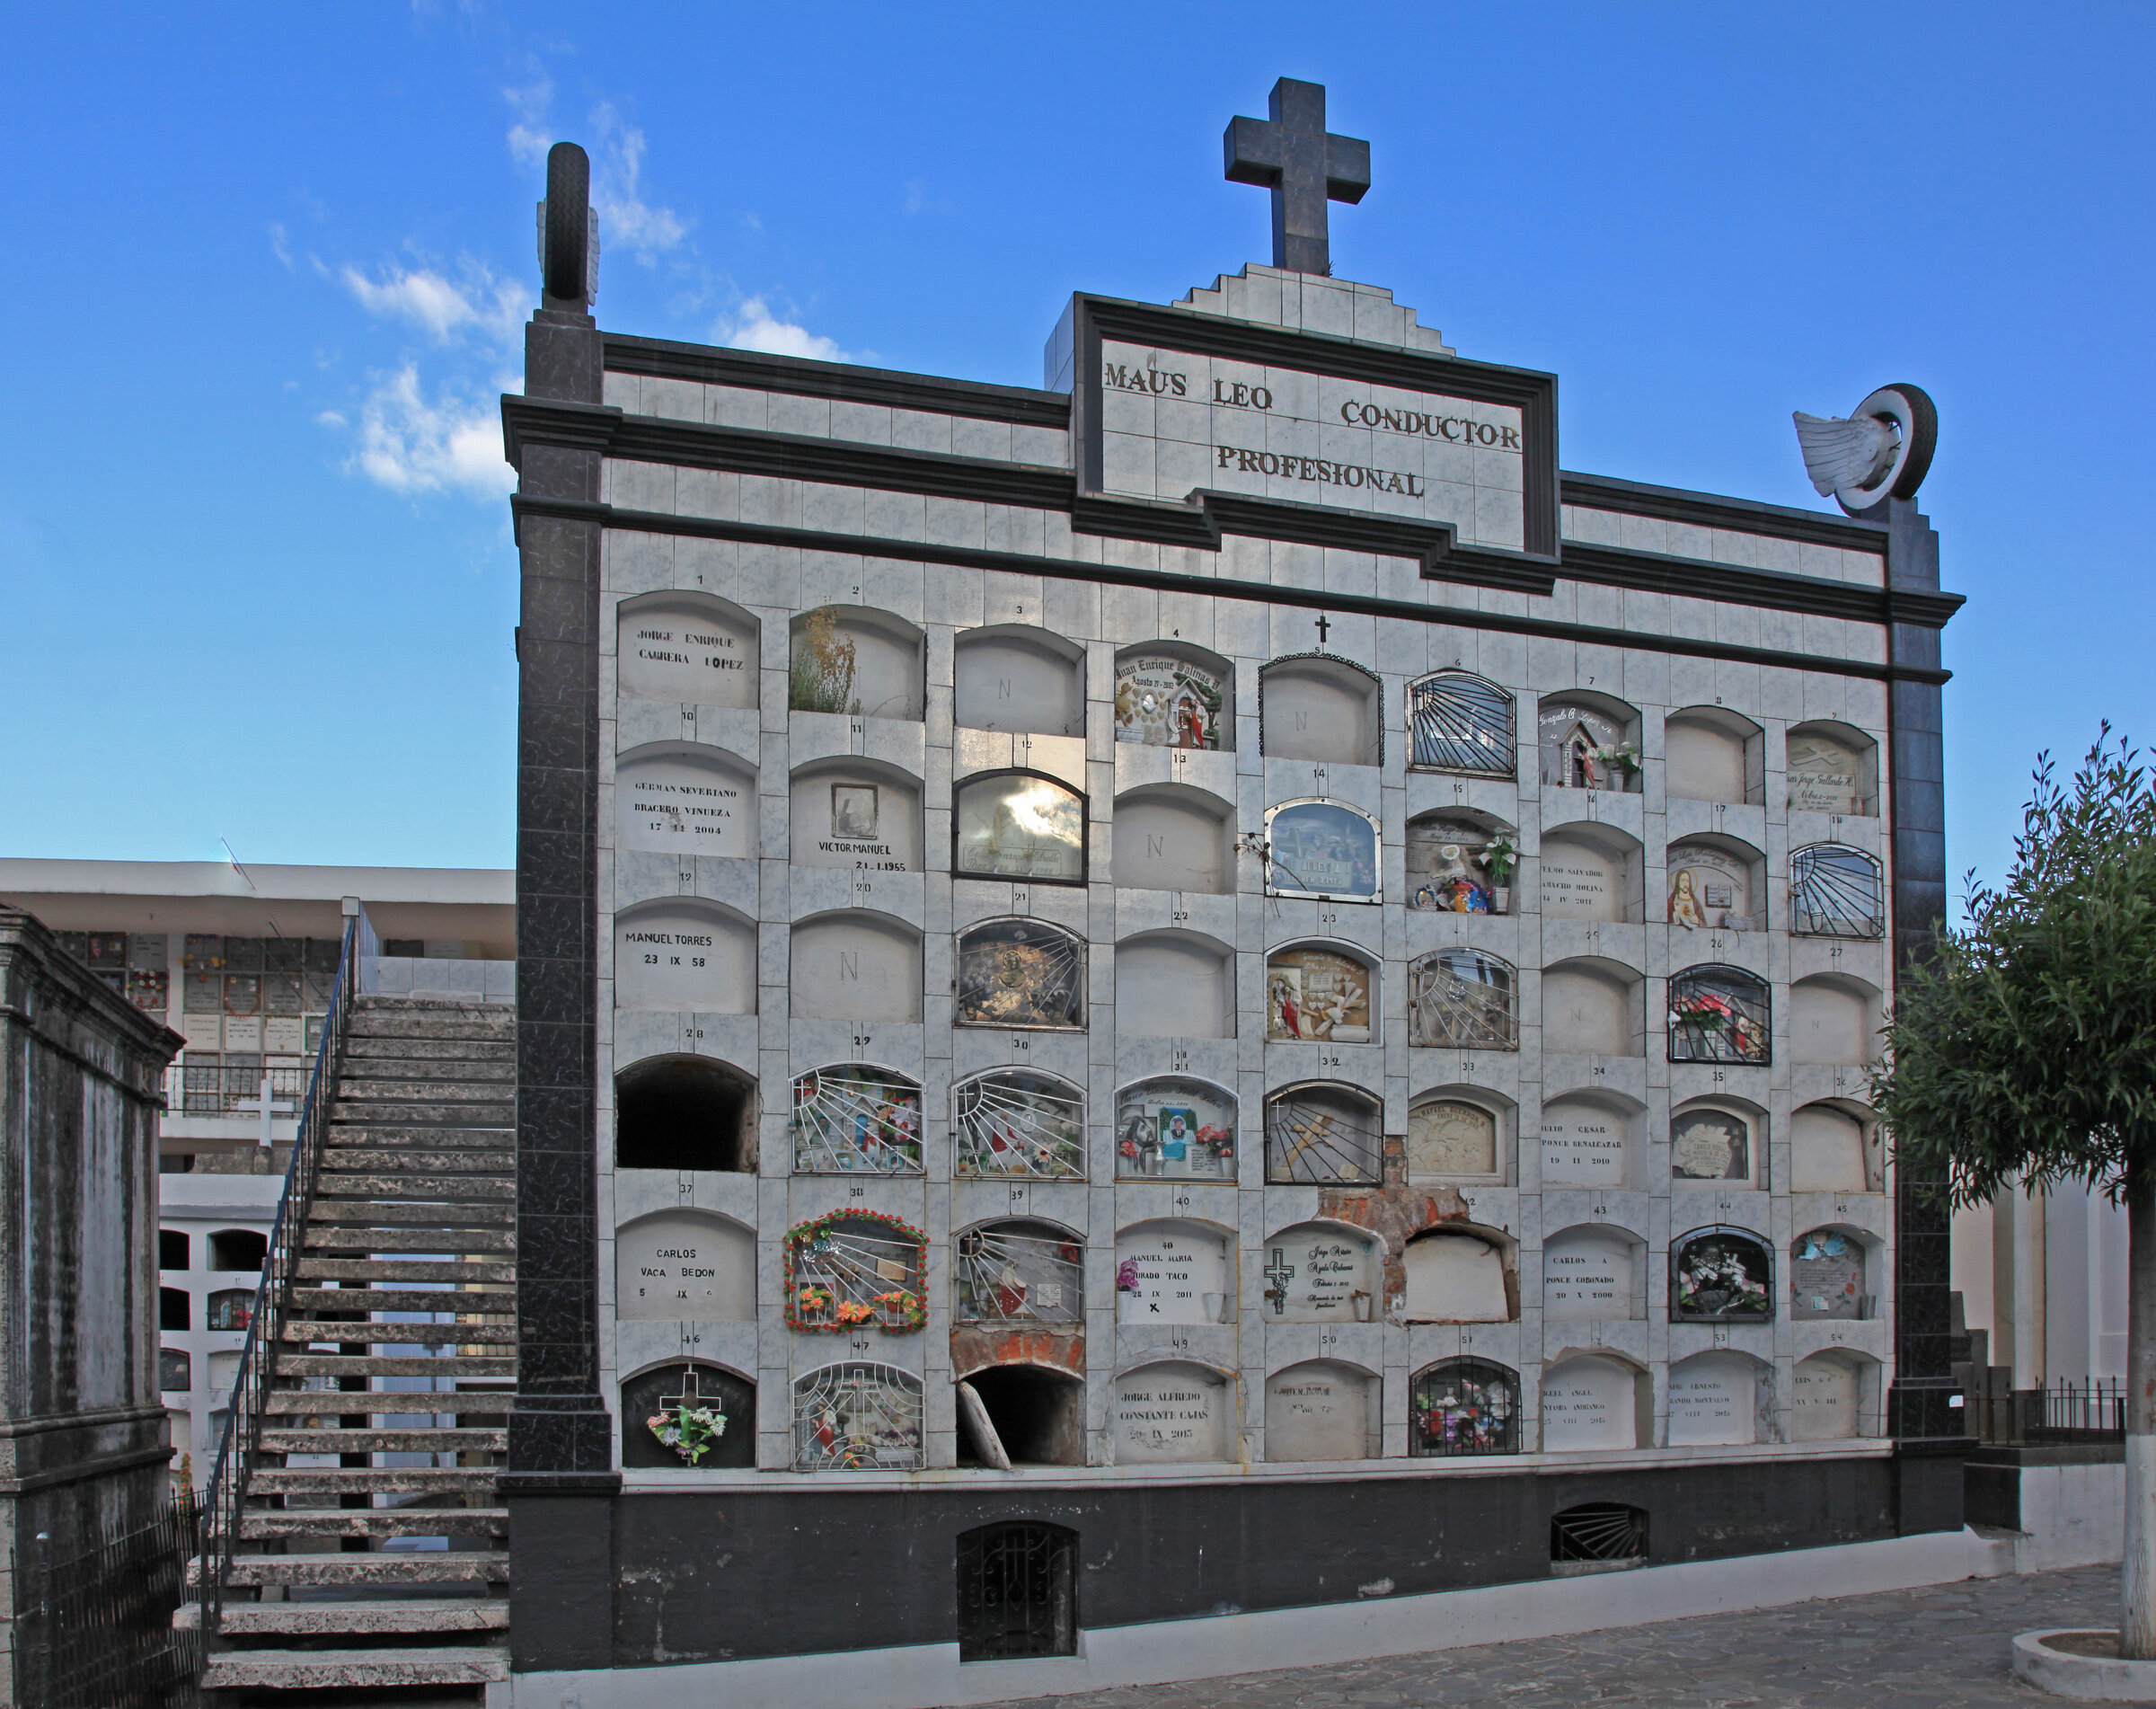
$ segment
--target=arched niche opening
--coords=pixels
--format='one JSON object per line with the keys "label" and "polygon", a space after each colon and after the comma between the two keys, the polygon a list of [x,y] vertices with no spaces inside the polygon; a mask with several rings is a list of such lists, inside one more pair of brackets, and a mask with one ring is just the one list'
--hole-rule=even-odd
{"label": "arched niche opening", "polygon": [[1374,903],[1383,899],[1378,820],[1361,810],[1332,800],[1305,799],[1268,807],[1266,816],[1266,878],[1268,895]]}
{"label": "arched niche opening", "polygon": [[1206,750],[1233,749],[1233,669],[1224,658],[1188,643],[1171,640],[1151,642],[1120,650],[1116,656],[1114,712],[1116,739],[1120,742]]}
{"label": "arched niche opening", "polygon": [[165,1393],[191,1391],[191,1356],[185,1349],[160,1348],[158,1361],[158,1377],[160,1391]]}
{"label": "arched niche opening", "polygon": [[1596,823],[1575,822],[1553,828],[1542,836],[1536,867],[1540,904],[1545,921],[1639,922],[1643,917],[1643,851],[1636,839],[1616,828]]}
{"label": "arched niche opening", "polygon": [[870,1065],[855,1063],[815,1069],[791,1081],[788,1136],[795,1173],[922,1173],[922,1093],[919,1085],[905,1076]]}
{"label": "arched niche opening", "polygon": [[1822,973],[1794,981],[1790,990],[1789,1046],[1792,1063],[1864,1066],[1879,1055],[1878,1034],[1884,1023],[1883,1005],[1877,988],[1851,976]]}
{"label": "arched niche opening", "polygon": [[1082,1329],[1084,1306],[1084,1249],[1082,1237],[1056,1224],[1032,1219],[1007,1219],[978,1225],[959,1233],[954,1244],[953,1313],[956,1322],[1051,1327],[1067,1333]]}
{"label": "arched niche opening", "polygon": [[1408,1240],[1403,1257],[1406,1282],[1405,1319],[1410,1323],[1497,1323],[1512,1321],[1517,1315],[1516,1246],[1492,1232],[1471,1232],[1449,1227],[1425,1231]]}
{"label": "arched niche opening", "polygon": [[1789,866],[1790,932],[1803,935],[1875,939],[1884,934],[1886,902],[1882,863],[1869,853],[1837,844],[1814,844],[1791,853]]}
{"label": "arched niche opening", "polygon": [[1745,969],[1724,964],[1701,964],[1671,975],[1667,989],[1667,1052],[1668,1061],[1763,1066],[1771,1064],[1772,1014],[1770,989],[1765,979]]}
{"label": "arched niche opening", "polygon": [[1279,1370],[1267,1377],[1265,1395],[1266,1457],[1268,1462],[1344,1461],[1375,1457],[1382,1450],[1382,1435],[1374,1414],[1375,1380],[1371,1374],[1336,1360],[1309,1360]]}
{"label": "arched niche opening", "polygon": [[260,1231],[249,1229],[222,1229],[208,1235],[208,1269],[214,1271],[257,1272],[264,1266],[267,1255],[267,1236]]}
{"label": "arched niche opening", "polygon": [[615,1233],[616,1317],[624,1320],[750,1322],[755,1317],[755,1244],[753,1232],[732,1219],[685,1207],[654,1213],[623,1225]]}
{"label": "arched niche opening", "polygon": [[674,744],[640,748],[622,757],[616,767],[614,787],[619,846],[625,850],[703,857],[755,858],[758,853],[755,770],[751,765],[720,750]]}
{"label": "arched niche opening", "polygon": [[795,770],[790,784],[791,862],[796,866],[858,870],[916,872],[923,870],[921,787],[919,780],[896,766],[856,757],[815,762]]}
{"label": "arched niche opening", "polygon": [[1084,1384],[1064,1371],[1028,1363],[997,1363],[975,1369],[958,1379],[960,1464],[1007,1467],[1013,1465],[1082,1465],[1085,1462]]}
{"label": "arched niche opening", "polygon": [[893,1216],[856,1209],[835,1211],[789,1229],[782,1247],[784,1273],[783,1310],[788,1325],[797,1331],[832,1333],[862,1338],[872,1331],[888,1335],[910,1334],[925,1327],[926,1236],[918,1229]]}
{"label": "arched niche opening", "polygon": [[790,1013],[794,1019],[833,1019],[916,1023],[922,1014],[922,948],[919,932],[901,919],[864,909],[846,909],[811,917],[791,927],[790,951]]}
{"label": "arched niche opening", "polygon": [[1489,815],[1462,810],[1423,813],[1408,821],[1405,836],[1405,887],[1408,907],[1414,911],[1505,914],[1512,911],[1512,884],[1518,861],[1517,830]]}
{"label": "arched niche opening", "polygon": [[624,1469],[747,1469],[755,1464],[755,1384],[749,1378],[709,1362],[674,1360],[639,1371],[621,1383],[622,1462]]}
{"label": "arched niche opening", "polygon": [[796,1379],[791,1398],[796,1471],[919,1470],[924,1464],[922,1388],[919,1377],[898,1368],[872,1361],[846,1361],[811,1371]]}
{"label": "arched niche opening", "polygon": [[1766,1188],[1767,1121],[1765,1112],[1747,1101],[1720,1096],[1692,1099],[1680,1103],[1671,1111],[1671,1175],[1676,1182],[1745,1188]]}
{"label": "arched niche opening", "polygon": [[1552,1513],[1551,1527],[1551,1557],[1552,1576],[1575,1576],[1646,1564],[1648,1549],[1648,1515],[1644,1509],[1618,1502],[1586,1502]]}
{"label": "arched niche opening", "polygon": [[1276,660],[1260,670],[1261,748],[1265,757],[1376,766],[1382,763],[1382,720],[1379,677],[1362,667],[1330,655],[1309,654]]}
{"label": "arched niche opening", "polygon": [[757,937],[755,925],[723,905],[691,899],[669,898],[626,909],[614,916],[614,1003],[617,1009],[752,1015],[756,1010]]}
{"label": "arched niche opening", "polygon": [[159,1266],[161,1270],[185,1271],[190,1268],[190,1243],[189,1235],[182,1231],[161,1230],[159,1235]]}
{"label": "arched niche opening", "polygon": [[1292,944],[1269,952],[1267,961],[1267,1041],[1308,1041],[1363,1044],[1377,1042],[1376,967],[1360,952],[1330,943]]}
{"label": "arched niche opening", "polygon": [[1083,1029],[1086,1022],[1087,946],[1073,933],[1032,916],[1012,916],[981,922],[957,934],[954,1025],[1012,1029]]}
{"label": "arched niche opening", "polygon": [[1634,1234],[1609,1224],[1589,1224],[1560,1230],[1545,1237],[1542,1247],[1542,1313],[1545,1323],[1626,1321],[1645,1317],[1647,1245]]}
{"label": "arched niche opening", "polygon": [[1672,1240],[1670,1250],[1670,1321],[1754,1324],[1772,1321],[1774,1315],[1773,1268],[1769,1248],[1762,1238],[1749,1230],[1717,1225],[1694,1229]]}
{"label": "arched niche opening", "polygon": [[1543,1055],[1641,1056],[1645,1054],[1644,981],[1636,971],[1608,959],[1583,957],[1562,961],[1544,970],[1542,979]]}
{"label": "arched niche opening", "polygon": [[1878,1433],[1878,1393],[1880,1373],[1877,1361],[1848,1350],[1821,1350],[1798,1361],[1792,1369],[1789,1415],[1789,1439],[1798,1442],[1842,1439]]}
{"label": "arched niche opening", "polygon": [[761,624],[740,606],[713,595],[670,589],[623,601],[617,609],[616,693],[624,697],[751,709],[759,704]]}
{"label": "arched niche opening", "polygon": [[1483,1359],[1456,1358],[1437,1361],[1416,1374],[1409,1386],[1409,1448],[1413,1457],[1445,1457],[1519,1453],[1521,1394],[1518,1375],[1509,1368]]}
{"label": "arched niche opening", "polygon": [[1265,1107],[1267,1181],[1279,1184],[1383,1185],[1383,1102],[1360,1087],[1330,1081],[1312,1081],[1285,1087],[1268,1095]]}
{"label": "arched niche opening", "polygon": [[1008,624],[965,631],[954,639],[954,723],[966,728],[1082,738],[1085,713],[1084,653],[1076,644],[1039,626]]}
{"label": "arched niche opening", "polygon": [[1507,778],[1514,777],[1517,762],[1515,698],[1498,685],[1468,671],[1440,671],[1410,683],[1407,691],[1407,719],[1409,740],[1409,764],[1411,768]]}
{"label": "arched niche opening", "polygon": [[1878,810],[1878,745],[1869,736],[1848,724],[1824,721],[1791,725],[1785,737],[1785,757],[1789,809],[1793,811],[1815,811],[1850,816],[1876,816]]}
{"label": "arched niche opening", "polygon": [[159,1328],[161,1332],[184,1333],[191,1329],[191,1300],[187,1289],[167,1286],[159,1288]]}
{"label": "arched niche opening", "polygon": [[1078,1647],[1078,1534],[1067,1527],[1016,1519],[980,1526],[958,1535],[956,1554],[958,1660],[962,1663],[1074,1655]]}
{"label": "arched niche opening", "polygon": [[1186,1220],[1162,1220],[1136,1224],[1121,1231],[1117,1237],[1116,1297],[1118,1323],[1130,1326],[1226,1323],[1234,1319],[1235,1287],[1229,1235],[1214,1226]]}
{"label": "arched niche opening", "polygon": [[1795,1192],[1876,1192],[1883,1190],[1884,1157],[1879,1125],[1871,1111],[1860,1104],[1842,1100],[1820,1100],[1799,1107],[1792,1115],[1790,1125],[1790,1190]]}
{"label": "arched niche opening", "polygon": [[1666,849],[1666,890],[1662,910],[1666,924],[1683,932],[1754,932],[1769,928],[1764,854],[1736,839],[1707,834],[1677,841]]}
{"label": "arched niche opening", "polygon": [[618,1071],[614,1079],[616,1167],[754,1173],[756,1159],[757,1096],[755,1078],[729,1064],[691,1055],[671,1055],[642,1059]]}
{"label": "arched niche opening", "polygon": [[1542,1449],[1547,1453],[1635,1448],[1646,1433],[1639,1429],[1644,1374],[1630,1363],[1606,1354],[1584,1354],[1562,1359],[1545,1368],[1542,1382]]}
{"label": "arched niche opening", "polygon": [[923,638],[918,627],[891,613],[854,606],[824,606],[793,618],[790,632],[789,710],[915,721],[923,717],[925,679]]}
{"label": "arched niche opening", "polygon": [[1575,1092],[1550,1098],[1542,1104],[1541,1119],[1541,1175],[1543,1187],[1569,1186],[1612,1191],[1628,1190],[1639,1177],[1637,1161],[1642,1111],[1629,1100],[1613,1094]]}
{"label": "arched niche opening", "polygon": [[1542,786],[1636,793],[1639,791],[1639,718],[1637,709],[1614,697],[1586,690],[1573,690],[1541,700],[1536,710],[1539,775]]}
{"label": "arched niche opening", "polygon": [[1116,1377],[1110,1404],[1110,1441],[1117,1465],[1187,1462],[1216,1462],[1233,1458],[1236,1433],[1234,1382],[1223,1372],[1189,1361],[1162,1361],[1127,1370]]}
{"label": "arched niche opening", "polygon": [[1790,1314],[1792,1320],[1860,1320],[1873,1316],[1869,1240],[1847,1225],[1826,1225],[1804,1231],[1791,1243],[1789,1264]]}
{"label": "arched niche opening", "polygon": [[1665,721],[1665,790],[1667,797],[1725,803],[1763,805],[1765,800],[1764,733],[1760,725],[1735,712],[1719,706],[1694,706],[1670,713]]}
{"label": "arched niche opening", "polygon": [[1727,1349],[1699,1353],[1673,1364],[1668,1372],[1666,1442],[1670,1447],[1747,1444],[1772,1438],[1772,1368],[1746,1354]]}
{"label": "arched niche opening", "polygon": [[952,871],[957,876],[1012,879],[1032,883],[1083,884],[1086,875],[1087,830],[1084,796],[1055,779],[1031,771],[1010,770],[976,774],[960,781],[954,791]]}
{"label": "arched niche opening", "polygon": [[1120,942],[1115,948],[1116,1027],[1119,1037],[1231,1038],[1235,1036],[1233,952],[1215,939],[1186,931],[1168,930],[1139,934]]}
{"label": "arched niche opening", "polygon": [[1348,1225],[1326,1220],[1296,1224],[1268,1236],[1264,1244],[1265,1266],[1261,1273],[1266,1285],[1262,1315],[1268,1323],[1371,1322],[1377,1315],[1374,1302],[1381,1288],[1380,1252],[1370,1235]]}
{"label": "arched niche opening", "polygon": [[[245,1332],[251,1325],[257,1291],[252,1288],[230,1288],[213,1291],[207,1297],[203,1325],[206,1330],[228,1333]],[[212,1355],[213,1379],[218,1375],[218,1355]],[[213,1382],[213,1387],[222,1390],[229,1386],[229,1374],[224,1383]]]}
{"label": "arched niche opening", "polygon": [[1195,1077],[1179,1076],[1147,1078],[1123,1087],[1117,1098],[1116,1171],[1118,1178],[1234,1181],[1237,1176],[1237,1099],[1225,1088]]}
{"label": "arched niche opening", "polygon": [[1085,1099],[1081,1088],[1055,1076],[1030,1069],[1005,1069],[979,1075],[957,1084],[952,1090],[955,1171],[961,1177],[990,1176],[1049,1180],[1082,1180],[1087,1173]]}
{"label": "arched niche opening", "polygon": [[1180,784],[1154,784],[1128,792],[1116,799],[1112,835],[1112,880],[1118,888],[1228,895],[1234,890],[1233,814],[1231,804],[1206,791]]}
{"label": "arched niche opening", "polygon": [[1512,964],[1488,952],[1456,946],[1435,951],[1410,962],[1408,974],[1409,1042],[1410,1046],[1464,1049],[1513,1050],[1518,1049],[1517,978]]}
{"label": "arched niche opening", "polygon": [[1517,1108],[1498,1094],[1468,1087],[1444,1087],[1416,1095],[1409,1110],[1406,1156],[1407,1174],[1409,1183],[1470,1182],[1505,1185],[1513,1180],[1517,1129]]}

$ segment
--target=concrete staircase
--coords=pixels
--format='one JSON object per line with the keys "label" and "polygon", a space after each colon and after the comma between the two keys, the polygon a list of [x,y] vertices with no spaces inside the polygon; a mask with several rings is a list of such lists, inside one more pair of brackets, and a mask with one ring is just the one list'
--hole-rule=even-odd
{"label": "concrete staircase", "polygon": [[[202,1685],[225,1705],[303,1700],[318,1692],[349,1703],[377,1690],[473,1703],[488,1684],[507,1679],[507,1513],[494,1494],[514,1380],[514,1017],[508,1007],[402,998],[357,998],[290,1309],[276,1354],[260,1453],[248,1471],[241,1548],[227,1576],[223,1620]],[[455,1322],[383,1323],[388,1314],[458,1314]],[[384,1390],[456,1389],[391,1400]]]}

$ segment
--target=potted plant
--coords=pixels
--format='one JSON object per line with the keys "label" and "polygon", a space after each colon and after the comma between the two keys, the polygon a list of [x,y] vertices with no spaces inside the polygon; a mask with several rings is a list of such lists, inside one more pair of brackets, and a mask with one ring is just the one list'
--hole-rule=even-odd
{"label": "potted plant", "polygon": [[1622,786],[1629,789],[1641,769],[1640,758],[1637,749],[1629,744],[1622,744],[1613,747],[1596,750],[1595,758],[1607,775],[1613,775],[1622,780]]}
{"label": "potted plant", "polygon": [[834,1302],[833,1291],[826,1286],[816,1283],[804,1283],[796,1291],[797,1315],[805,1322],[815,1322],[830,1311]]}
{"label": "potted plant", "polygon": [[1485,868],[1490,877],[1491,913],[1498,915],[1509,913],[1510,882],[1517,866],[1518,854],[1516,846],[1507,835],[1500,834],[1486,846],[1477,856],[1478,863]]}
{"label": "potted plant", "polygon": [[884,1313],[884,1327],[890,1332],[913,1328],[920,1303],[910,1290],[901,1288],[888,1290],[874,1297],[874,1303]]}

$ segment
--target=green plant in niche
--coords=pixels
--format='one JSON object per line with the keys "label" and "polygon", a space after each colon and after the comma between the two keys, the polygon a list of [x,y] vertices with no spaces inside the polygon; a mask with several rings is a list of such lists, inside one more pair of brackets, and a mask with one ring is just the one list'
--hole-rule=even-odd
{"label": "green plant in niche", "polygon": [[1484,847],[1477,858],[1489,872],[1494,886],[1508,886],[1516,868],[1518,857],[1516,846],[1507,837],[1501,834]]}
{"label": "green plant in niche", "polygon": [[856,666],[855,642],[838,632],[836,608],[826,605],[808,613],[796,642],[790,669],[789,708],[793,711],[859,714],[861,703],[853,695]]}

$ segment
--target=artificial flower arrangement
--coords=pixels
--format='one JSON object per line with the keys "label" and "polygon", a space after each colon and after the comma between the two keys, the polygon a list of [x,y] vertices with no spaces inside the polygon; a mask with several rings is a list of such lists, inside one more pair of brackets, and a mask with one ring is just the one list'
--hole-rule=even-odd
{"label": "artificial flower arrangement", "polygon": [[874,1297],[872,1304],[882,1310],[887,1324],[902,1328],[907,1326],[915,1315],[921,1310],[921,1302],[912,1290],[898,1288],[888,1290]]}
{"label": "artificial flower arrangement", "polygon": [[1629,776],[1639,773],[1641,764],[1639,751],[1628,743],[1610,748],[1599,748],[1595,751],[1595,757],[1606,772],[1611,771],[1621,773]]}
{"label": "artificial flower arrangement", "polygon": [[828,1244],[835,1226],[852,1223],[875,1225],[899,1237],[911,1247],[913,1255],[904,1267],[915,1278],[920,1275],[927,1241],[924,1234],[896,1217],[865,1209],[846,1209],[800,1224],[789,1230],[782,1246],[784,1274],[782,1297],[787,1303],[787,1321],[793,1329],[812,1332],[845,1333],[876,1322],[883,1306],[879,1327],[886,1333],[911,1333],[926,1327],[926,1312],[917,1289],[897,1288],[875,1297],[873,1302],[840,1298],[834,1284],[814,1272],[797,1278],[797,1271]]}
{"label": "artificial flower arrangement", "polygon": [[710,1405],[691,1406],[685,1401],[670,1408],[663,1406],[645,1421],[658,1441],[693,1466],[722,1437],[728,1420],[723,1412]]}
{"label": "artificial flower arrangement", "polygon": [[1484,846],[1476,855],[1477,862],[1488,871],[1493,886],[1508,886],[1517,865],[1518,854],[1516,846],[1507,836],[1499,835]]}
{"label": "artificial flower arrangement", "polygon": [[1751,1278],[1742,1259],[1733,1253],[1709,1250],[1680,1268],[1677,1280],[1678,1306],[1683,1311],[1724,1315],[1769,1315],[1772,1310],[1766,1285]]}

